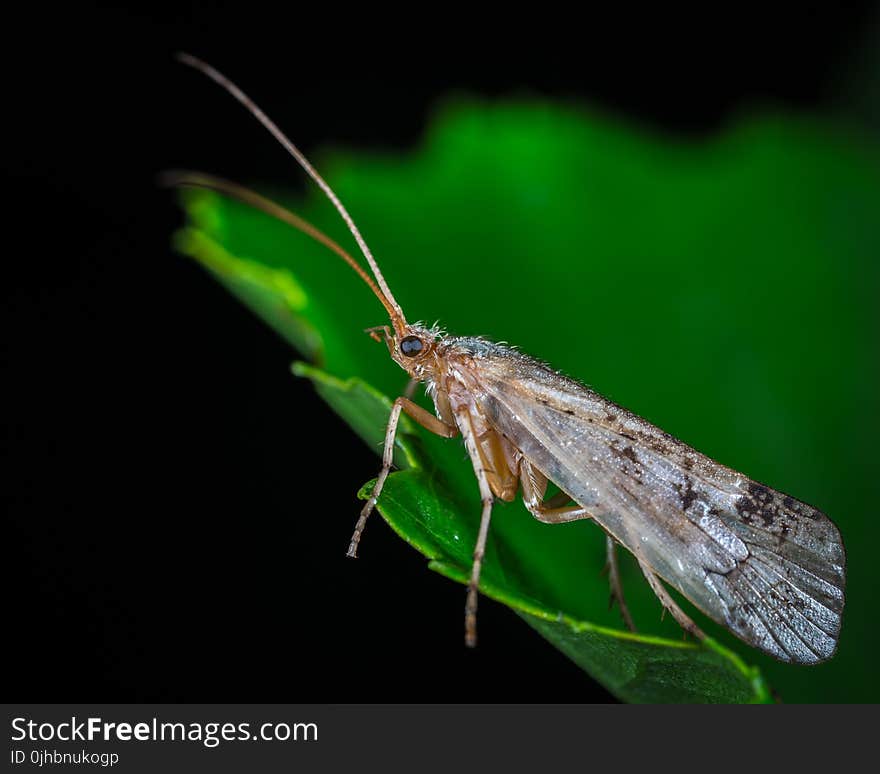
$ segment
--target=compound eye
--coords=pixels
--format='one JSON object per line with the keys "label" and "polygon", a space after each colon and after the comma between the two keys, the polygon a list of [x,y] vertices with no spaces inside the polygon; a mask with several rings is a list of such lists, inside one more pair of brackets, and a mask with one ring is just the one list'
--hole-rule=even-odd
{"label": "compound eye", "polygon": [[424,345],[422,341],[419,337],[411,335],[403,338],[400,343],[400,349],[403,354],[409,357],[414,357],[423,351]]}

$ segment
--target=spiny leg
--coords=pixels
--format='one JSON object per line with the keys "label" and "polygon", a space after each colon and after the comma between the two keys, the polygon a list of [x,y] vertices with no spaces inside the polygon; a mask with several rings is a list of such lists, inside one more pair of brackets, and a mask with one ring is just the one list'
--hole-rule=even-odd
{"label": "spiny leg", "polygon": [[404,397],[398,397],[393,404],[386,431],[383,453],[383,464],[370,497],[362,509],[351,539],[347,554],[350,558],[356,558],[358,544],[368,517],[375,506],[390,472],[393,462],[394,443],[401,412],[404,412],[420,425],[433,433],[450,438],[457,434],[457,428],[446,424],[426,410]]}
{"label": "spiny leg", "polygon": [[706,635],[696,624],[678,605],[666,589],[657,575],[643,561],[639,560],[639,564],[649,584],[663,606],[672,616],[685,632],[689,633],[699,640],[705,639]]}
{"label": "spiny leg", "polygon": [[471,576],[468,584],[465,611],[465,644],[469,647],[475,647],[477,643],[476,618],[478,599],[478,589],[482,564],[485,552],[493,502],[493,497],[488,478],[467,410],[457,415],[458,422],[468,454],[472,462],[481,497],[482,509],[477,541],[474,549]]}
{"label": "spiny leg", "polygon": [[560,491],[548,498],[545,496],[542,502],[545,509],[556,509],[564,506],[568,506],[573,502],[571,497],[566,492]]}
{"label": "spiny leg", "polygon": [[512,502],[515,498],[519,485],[518,464],[514,447],[493,429],[489,429],[476,438],[476,442],[491,491],[496,498],[506,502]]}
{"label": "spiny leg", "polygon": [[619,566],[616,549],[616,541],[608,534],[606,540],[606,564],[611,592],[610,603],[617,602],[623,621],[628,630],[632,632],[637,631],[625,601],[623,589],[619,571]]}
{"label": "spiny leg", "polygon": [[561,524],[579,520],[593,518],[593,515],[586,509],[577,505],[571,505],[563,507],[549,508],[539,503],[533,507],[526,503],[527,508],[537,520],[547,524]]}
{"label": "spiny leg", "polygon": [[356,558],[358,545],[368,517],[374,508],[392,466],[394,443],[400,416],[403,406],[402,399],[398,398],[393,404],[386,430],[383,452],[383,464],[370,497],[363,507],[353,533],[347,553],[349,557]]}
{"label": "spiny leg", "polygon": [[[547,484],[547,479],[524,459],[520,462],[520,473],[524,504],[536,519],[545,523],[556,524],[592,517],[588,510],[578,505],[565,505],[572,502],[572,498],[566,493],[561,491],[549,498],[543,499]],[[608,572],[612,603],[617,601],[624,623],[629,630],[635,632],[635,627],[624,598],[616,552],[616,542],[608,535],[606,546],[606,568]]]}
{"label": "spiny leg", "polygon": [[553,524],[559,524],[587,518],[593,518],[591,512],[579,505],[562,505],[567,502],[571,502],[571,497],[561,492],[546,501],[542,500],[547,486],[547,478],[538,471],[526,460],[522,459],[520,463],[520,480],[522,488],[524,505],[536,519],[544,523]]}
{"label": "spiny leg", "polygon": [[490,493],[489,499],[483,499],[481,518],[478,536],[474,551],[471,575],[468,586],[465,613],[465,643],[467,647],[475,647],[477,643],[476,618],[478,599],[478,590],[482,563],[485,551],[493,501]]}

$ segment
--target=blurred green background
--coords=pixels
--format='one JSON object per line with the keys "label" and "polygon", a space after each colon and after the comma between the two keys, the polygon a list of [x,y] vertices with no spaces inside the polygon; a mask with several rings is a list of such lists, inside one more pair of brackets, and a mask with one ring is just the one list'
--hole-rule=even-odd
{"label": "blurred green background", "polygon": [[[787,666],[766,658],[709,625],[709,631],[759,668],[784,701],[876,701],[880,672],[873,654],[878,625],[873,613],[873,554],[880,538],[875,511],[878,420],[878,276],[880,165],[877,142],[853,125],[772,111],[737,119],[714,138],[689,141],[665,137],[594,112],[540,101],[484,102],[457,99],[439,109],[421,146],[407,154],[386,155],[327,150],[315,160],[359,223],[408,318],[440,322],[453,333],[478,334],[513,343],[594,388],[717,460],[824,510],[842,530],[848,554],[847,603],[840,649],[831,663],[812,668]],[[379,304],[342,263],[304,237],[256,212],[204,198],[190,199],[197,220],[223,244],[229,260],[280,271],[255,278],[281,292],[290,311],[309,318],[311,339],[294,341],[336,377],[358,376],[392,397],[401,391],[404,376],[362,329],[385,321]],[[623,567],[628,593],[642,631],[676,637],[675,624],[657,622],[657,605],[631,565]],[[329,203],[312,191],[303,203],[284,191],[261,191],[292,206],[345,245],[351,244]],[[605,610],[604,593],[592,570],[585,570],[585,587],[598,601],[589,620],[619,628],[616,613]],[[443,462],[467,474],[467,464],[457,448]],[[601,534],[593,528],[596,553],[590,561],[598,564]]]}

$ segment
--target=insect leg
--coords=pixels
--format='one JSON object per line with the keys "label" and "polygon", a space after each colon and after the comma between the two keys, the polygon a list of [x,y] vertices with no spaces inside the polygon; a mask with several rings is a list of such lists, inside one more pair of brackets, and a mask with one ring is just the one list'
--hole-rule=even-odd
{"label": "insect leg", "polygon": [[358,544],[368,517],[374,508],[392,466],[395,437],[400,416],[402,411],[419,424],[435,434],[451,438],[458,434],[458,430],[455,426],[446,424],[426,410],[404,397],[398,397],[393,404],[386,431],[383,453],[383,465],[372,493],[362,510],[358,520],[346,555],[356,559]]}
{"label": "insect leg", "polygon": [[[593,517],[586,509],[578,505],[566,505],[572,498],[564,492],[560,492],[548,499],[542,499],[547,485],[547,479],[540,472],[535,470],[526,459],[520,461],[520,476],[522,484],[524,505],[540,521],[553,524]],[[616,552],[616,544],[611,535],[607,536],[606,552],[612,603],[617,601],[624,623],[629,630],[635,632],[636,628],[626,604],[620,578]]]}
{"label": "insect leg", "polygon": [[[524,504],[534,517],[543,523],[558,524],[586,518],[592,518],[592,514],[586,509],[579,505],[570,505],[559,507],[550,506],[551,501],[558,501],[562,495],[553,497],[545,503],[543,497],[547,484],[547,478],[538,471],[526,460],[522,459],[520,463],[520,479],[522,488]],[[565,494],[566,499],[563,503],[572,499]]]}
{"label": "insect leg", "polygon": [[484,469],[493,495],[503,501],[512,502],[515,498],[519,485],[519,472],[518,453],[501,437],[494,430],[489,429],[476,439]]}
{"label": "insect leg", "polygon": [[678,605],[663,585],[660,579],[647,564],[637,557],[640,566],[649,584],[663,606],[668,611],[683,630],[701,640],[705,638],[705,634],[695,623]]}
{"label": "insect leg", "polygon": [[543,507],[546,509],[554,509],[569,505],[573,502],[571,497],[566,493],[561,491],[548,498],[545,497],[542,501]]}
{"label": "insect leg", "polygon": [[465,612],[465,644],[469,647],[475,647],[477,642],[476,625],[476,618],[478,595],[478,588],[482,563],[484,557],[493,501],[493,496],[487,474],[471,423],[469,415],[465,409],[457,414],[458,422],[468,454],[471,460],[478,483],[482,505],[481,517],[477,540],[474,550],[471,575],[468,585]]}
{"label": "insect leg", "polygon": [[607,568],[609,576],[609,583],[611,591],[611,603],[617,602],[624,623],[629,631],[635,632],[637,631],[630,613],[626,604],[619,572],[619,567],[616,549],[616,542],[610,535],[606,535],[606,546]]}

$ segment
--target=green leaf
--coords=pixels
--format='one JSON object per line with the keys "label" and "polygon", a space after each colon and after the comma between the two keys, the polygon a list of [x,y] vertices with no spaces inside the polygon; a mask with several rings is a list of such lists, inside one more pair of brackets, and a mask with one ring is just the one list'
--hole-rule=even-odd
{"label": "green leaf", "polygon": [[[757,670],[748,668],[730,652],[713,642],[709,647],[632,634],[580,620],[566,612],[567,599],[578,597],[563,586],[569,582],[566,573],[554,572],[562,539],[575,546],[574,553],[591,551],[590,532],[575,525],[548,525],[502,513],[494,522],[481,581],[481,592],[511,607],[548,640],[617,695],[628,701],[704,701],[727,702],[766,701],[770,696]],[[410,424],[398,434],[404,471],[390,475],[380,501],[379,510],[399,536],[430,559],[430,568],[466,585],[477,527],[474,499],[451,487],[440,471],[427,472],[422,465],[425,458],[412,446],[418,438]],[[355,378],[343,382],[300,362],[294,372],[311,379],[322,396],[343,416],[358,415],[352,424],[369,444],[374,444],[388,416],[390,401]],[[359,494],[364,499],[368,498],[374,482],[370,482]],[[572,564],[583,574],[583,561]],[[593,563],[592,571],[598,580],[598,567]],[[607,598],[603,580],[600,594]]]}
{"label": "green leaf", "polygon": [[[539,103],[456,103],[439,113],[422,147],[408,156],[382,157],[336,153],[319,164],[361,226],[409,319],[443,317],[455,333],[476,333],[517,343],[719,460],[826,510],[841,528],[850,553],[848,604],[840,652],[829,664],[810,669],[777,663],[741,643],[713,623],[700,621],[714,638],[701,646],[683,641],[673,621],[658,622],[659,606],[632,562],[621,563],[630,606],[643,635],[621,632],[617,612],[607,610],[603,533],[587,522],[551,526],[537,523],[519,503],[496,505],[481,590],[513,609],[553,645],[627,701],[768,701],[769,693],[756,666],[747,666],[736,653],[761,666],[787,701],[869,700],[878,685],[876,660],[870,654],[871,547],[880,539],[872,512],[873,440],[880,431],[875,407],[878,367],[874,306],[878,285],[880,166],[876,149],[849,129],[774,114],[738,124],[713,141],[690,145],[657,138],[582,111]],[[190,224],[176,237],[179,249],[194,257],[319,368],[299,363],[295,368],[374,450],[380,448],[392,395],[399,394],[406,377],[361,329],[384,322],[380,305],[339,260],[285,225],[207,191],[184,195]],[[389,477],[379,510],[394,530],[429,559],[431,568],[459,582],[467,578],[479,511],[476,484],[459,442],[440,439],[404,422],[395,455],[400,471]],[[343,233],[331,207],[316,194],[301,203],[280,191],[274,197],[333,235]]]}

